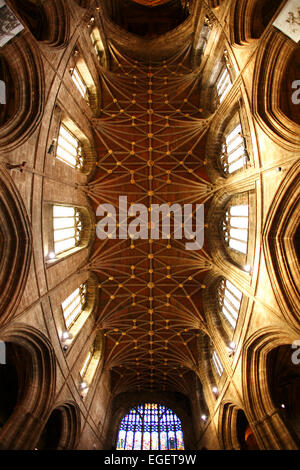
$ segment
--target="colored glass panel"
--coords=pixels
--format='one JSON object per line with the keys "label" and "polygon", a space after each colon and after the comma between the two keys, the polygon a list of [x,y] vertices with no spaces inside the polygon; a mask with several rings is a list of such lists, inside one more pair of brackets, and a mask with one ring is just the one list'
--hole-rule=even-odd
{"label": "colored glass panel", "polygon": [[153,403],[145,403],[134,408],[122,419],[119,432],[117,444],[117,450],[179,450],[184,450],[184,444],[183,435],[181,427],[181,421],[173,411],[162,405]]}

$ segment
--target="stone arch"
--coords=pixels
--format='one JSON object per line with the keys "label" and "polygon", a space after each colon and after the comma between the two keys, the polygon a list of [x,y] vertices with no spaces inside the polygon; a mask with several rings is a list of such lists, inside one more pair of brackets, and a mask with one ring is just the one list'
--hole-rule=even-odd
{"label": "stone arch", "polygon": [[[288,82],[292,84],[294,75],[300,55],[300,46],[295,43],[291,40],[286,40],[286,36],[273,28],[267,35],[258,52],[254,72],[252,94],[253,112],[260,125],[271,139],[284,148],[292,151],[299,147],[299,137],[300,127],[298,115],[298,111],[292,101],[293,97],[293,89],[287,90],[287,76],[289,77]],[[286,99],[290,105],[283,105]]]}
{"label": "stone arch", "polygon": [[299,328],[299,321],[300,287],[299,242],[300,210],[299,206],[300,194],[300,162],[296,162],[290,169],[283,180],[270,207],[263,232],[263,243],[267,267],[271,277],[274,294],[286,318],[294,327]]}
{"label": "stone arch", "polygon": [[18,354],[19,359],[17,363],[19,383],[22,391],[18,397],[16,405],[7,421],[4,425],[0,433],[0,444],[3,449],[32,449],[36,442],[37,437],[52,404],[54,397],[56,381],[56,368],[54,351],[52,346],[49,341],[41,332],[30,326],[19,323],[15,323],[1,329],[0,334],[2,342],[15,344],[20,351],[26,351],[25,355]]}
{"label": "stone arch", "polygon": [[256,39],[259,39],[270,22],[283,0],[237,0],[232,6],[232,10],[231,14],[233,19],[230,34],[232,42],[239,45],[245,45]]}
{"label": "stone arch", "polygon": [[72,450],[76,449],[80,435],[80,412],[78,406],[72,402],[67,402],[65,403],[57,404],[52,410],[40,435],[39,440],[36,446],[37,450]]}
{"label": "stone arch", "polygon": [[299,404],[300,380],[299,358],[300,348],[300,343],[298,339],[293,345],[284,345],[278,346],[271,350],[267,357],[267,362],[268,382],[271,398],[274,404],[280,411],[280,416],[284,422],[289,432],[300,448],[300,408]]}
{"label": "stone arch", "polygon": [[32,250],[32,237],[31,228],[26,209],[23,203],[22,199],[11,178],[7,170],[2,165],[0,176],[0,221],[1,257],[0,264],[1,272],[0,293],[0,324],[7,322],[14,314],[23,294],[27,279],[31,260]]}
{"label": "stone arch", "polygon": [[35,38],[35,39],[53,47],[64,47],[68,44],[70,30],[68,9],[62,0],[11,0],[12,6],[22,20],[26,25]]}
{"label": "stone arch", "polygon": [[[281,416],[280,410],[273,400],[270,391],[270,387],[268,375],[268,355],[276,348],[280,346],[287,345],[291,346],[298,337],[292,330],[285,328],[264,328],[253,334],[244,344],[244,351],[242,359],[242,385],[244,392],[244,405],[245,412],[249,418],[250,426],[254,428],[258,444],[262,449],[298,449],[297,443],[294,439]],[[291,347],[291,358],[293,351]]]}
{"label": "stone arch", "polygon": [[44,102],[44,76],[42,64],[39,52],[32,39],[27,34],[22,34],[4,46],[0,54],[5,65],[5,74],[13,80],[6,84],[7,95],[9,100],[7,105],[10,110],[2,121],[0,127],[0,150],[13,150],[22,144],[31,136],[36,129],[40,121],[43,112]]}
{"label": "stone arch", "polygon": [[254,434],[249,424],[246,416],[239,404],[230,402],[222,402],[220,406],[219,419],[219,434],[222,448],[226,450],[258,450],[259,448]]}

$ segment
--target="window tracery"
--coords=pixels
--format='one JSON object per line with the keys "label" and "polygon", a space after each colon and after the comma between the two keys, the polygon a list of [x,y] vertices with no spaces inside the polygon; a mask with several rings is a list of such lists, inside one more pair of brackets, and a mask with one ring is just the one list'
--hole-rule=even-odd
{"label": "window tracery", "polygon": [[184,444],[181,421],[173,411],[165,406],[155,403],[146,403],[131,409],[129,413],[123,418],[120,425],[117,446],[117,450],[184,450]]}

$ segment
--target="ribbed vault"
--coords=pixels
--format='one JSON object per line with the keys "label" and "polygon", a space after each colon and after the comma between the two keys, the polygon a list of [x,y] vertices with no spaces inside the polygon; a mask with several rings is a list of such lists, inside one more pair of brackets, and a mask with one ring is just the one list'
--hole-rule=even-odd
{"label": "ribbed vault", "polygon": [[[128,203],[141,203],[150,208],[152,204],[192,204],[194,224],[196,204],[208,202],[213,193],[213,188],[207,175],[204,154],[205,136],[210,120],[201,118],[202,111],[198,106],[198,78],[189,65],[189,47],[172,57],[153,63],[144,63],[127,58],[111,45],[110,52],[113,59],[111,70],[103,73],[102,81],[103,103],[100,118],[94,119],[94,128],[97,145],[98,163],[95,178],[84,189],[95,208],[101,203],[109,203],[118,208],[120,194],[128,197]],[[189,393],[191,375],[197,364],[197,338],[205,328],[202,313],[202,290],[205,286],[203,280],[211,266],[211,259],[205,242],[202,250],[188,251],[185,247],[186,240],[174,240],[171,229],[171,239],[115,239],[97,240],[93,254],[87,267],[98,275],[101,292],[97,327],[104,330],[106,339],[105,366],[112,371],[112,383],[113,393],[129,390],[175,390],[185,393]]]}

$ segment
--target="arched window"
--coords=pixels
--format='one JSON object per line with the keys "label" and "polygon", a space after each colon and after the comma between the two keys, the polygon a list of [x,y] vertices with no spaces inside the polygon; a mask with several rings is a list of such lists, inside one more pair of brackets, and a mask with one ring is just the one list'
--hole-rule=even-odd
{"label": "arched window", "polygon": [[44,254],[46,262],[50,264],[87,246],[94,235],[93,215],[88,208],[62,204],[58,203],[45,203],[43,213],[44,247]]}
{"label": "arched window", "polygon": [[219,103],[223,103],[222,102],[226,96],[230,89],[232,85],[230,74],[226,63],[222,68],[216,83],[216,88],[219,101]]}
{"label": "arched window", "polygon": [[94,378],[102,355],[103,345],[103,335],[100,331],[96,336],[94,341],[88,352],[85,357],[83,362],[79,373],[80,379],[80,388],[83,399],[85,397],[92,382]]}
{"label": "arched window", "polygon": [[220,158],[220,162],[224,173],[229,174],[233,173],[247,166],[248,156],[246,146],[246,142],[243,133],[242,127],[240,121],[232,126],[228,127],[230,128],[226,132],[223,138],[222,147]]}
{"label": "arched window", "polygon": [[249,208],[248,204],[240,204],[238,205],[233,205],[228,208],[225,214],[225,218],[223,222],[224,240],[228,247],[239,252],[243,254],[247,254],[248,242],[248,224]]}
{"label": "arched window", "polygon": [[211,31],[211,27],[212,27],[211,23],[208,17],[206,16],[202,27],[196,47],[196,52],[197,64],[199,64],[200,66],[201,59],[205,51]]}
{"label": "arched window", "polygon": [[64,123],[61,123],[59,131],[56,153],[56,157],[68,165],[74,168],[82,170],[84,165],[84,154],[82,145],[79,139],[66,127]]}
{"label": "arched window", "polygon": [[[98,114],[98,110],[100,103],[100,85],[98,79],[91,74],[95,72],[94,68],[90,69],[85,59],[84,58],[84,54],[77,45],[70,59],[70,66],[69,71],[73,82],[78,91],[79,95],[85,100],[87,105],[91,107],[92,112],[96,115]],[[92,69],[94,71],[91,73]]]}
{"label": "arched window", "polygon": [[68,296],[62,303],[62,308],[66,326],[67,329],[70,329],[75,322],[83,311],[86,305],[86,298],[87,290],[86,285],[87,284],[83,283]]}
{"label": "arched window", "polygon": [[236,326],[241,305],[242,298],[242,294],[230,281],[223,279],[218,287],[218,291],[220,310],[223,316],[230,324],[234,331]]}
{"label": "arched window", "polygon": [[87,320],[93,312],[95,312],[98,301],[98,296],[99,292],[98,285],[98,278],[94,275],[90,275],[86,280],[78,285],[73,286],[72,290],[68,291],[61,304],[62,321],[61,322],[61,341],[64,349],[66,352],[73,340],[80,331]]}
{"label": "arched window", "polygon": [[53,239],[54,243],[54,251],[55,255],[59,254],[66,251],[79,245],[81,236],[82,226],[82,222],[81,213],[79,209],[75,207],[69,206],[53,205],[53,229],[54,235]]}
{"label": "arched window", "polygon": [[103,44],[101,38],[99,30],[96,26],[95,28],[93,28],[90,34],[91,41],[95,51],[100,64],[105,67],[106,65],[106,58]]}
{"label": "arched window", "polygon": [[93,346],[88,353],[86,357],[83,365],[80,371],[80,375],[82,380],[84,380],[85,377],[89,366],[91,362],[93,355]]}
{"label": "arched window", "polygon": [[213,350],[211,359],[215,370],[218,376],[221,377],[223,373],[223,366],[220,359],[218,354],[217,354],[216,350]]}
{"label": "arched window", "polygon": [[74,83],[81,95],[84,99],[88,100],[88,89],[86,84],[77,66],[72,69],[71,70],[71,76]]}
{"label": "arched window", "polygon": [[181,421],[173,411],[165,406],[155,403],[145,403],[132,408],[128,414],[123,418],[120,425],[117,443],[117,450],[184,450],[184,444]]}

